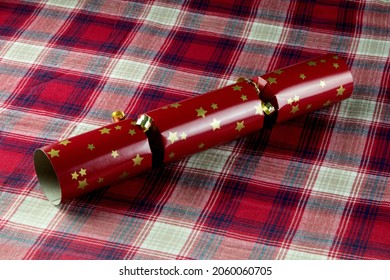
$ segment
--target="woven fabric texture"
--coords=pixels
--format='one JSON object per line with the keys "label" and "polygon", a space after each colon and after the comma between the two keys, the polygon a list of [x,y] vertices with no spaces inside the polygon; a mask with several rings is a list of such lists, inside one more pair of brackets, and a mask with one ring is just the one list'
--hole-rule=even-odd
{"label": "woven fabric texture", "polygon": [[[0,1],[0,259],[390,259],[390,58],[390,1],[288,1],[284,0],[244,1],[108,1],[78,0],[12,1]],[[350,99],[307,115],[248,136],[210,149],[55,207],[44,196],[34,171],[32,154],[37,148],[111,123],[111,112],[120,108],[133,118],[142,113],[231,84],[240,76],[252,77],[327,53],[334,53],[346,59],[354,77],[354,91]]]}

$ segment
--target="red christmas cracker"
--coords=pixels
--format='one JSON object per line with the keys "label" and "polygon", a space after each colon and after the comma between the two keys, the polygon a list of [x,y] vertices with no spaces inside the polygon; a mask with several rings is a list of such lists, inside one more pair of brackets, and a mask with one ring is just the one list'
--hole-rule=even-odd
{"label": "red christmas cracker", "polygon": [[34,155],[34,164],[39,181],[48,199],[55,205],[64,201],[111,184],[119,180],[135,176],[155,166],[171,162],[204,150],[211,147],[260,130],[265,122],[272,124],[281,122],[333,104],[349,97],[353,89],[353,78],[344,60],[336,55],[326,55],[250,79],[240,78],[235,84],[142,114],[137,121],[131,120],[118,121],[123,116],[113,115],[115,123],[38,149]]}
{"label": "red christmas cracker", "polygon": [[259,92],[251,81],[243,79],[240,82],[205,94],[176,103],[148,112],[141,116],[138,122],[140,124],[146,121],[144,125],[147,129],[151,126],[155,127],[150,137],[151,141],[159,141],[152,146],[162,145],[158,150],[164,153],[161,155],[163,162],[167,163],[201,151],[216,145],[241,137],[259,130],[263,127],[264,116],[263,111],[263,105],[258,96]]}
{"label": "red christmas cracker", "polygon": [[352,94],[353,86],[353,78],[344,59],[336,55],[330,54],[284,68],[266,74],[254,79],[262,88],[260,98],[265,102],[269,102],[275,107],[276,111],[273,115],[274,122],[278,123],[286,121],[293,118],[333,104],[348,98]]}
{"label": "red christmas cracker", "polygon": [[37,175],[44,192],[47,197],[53,204],[57,205],[62,202],[103,187],[125,178],[134,176],[152,167],[152,156],[147,138],[142,129],[136,125],[134,120],[128,119],[108,125],[104,127],[49,145],[35,151],[34,158],[34,162]]}

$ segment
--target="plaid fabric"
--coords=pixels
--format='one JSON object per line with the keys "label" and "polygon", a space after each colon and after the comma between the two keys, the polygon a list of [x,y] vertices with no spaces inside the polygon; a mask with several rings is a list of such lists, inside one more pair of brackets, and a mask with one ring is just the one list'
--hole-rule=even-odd
{"label": "plaid fabric", "polygon": [[[151,1],[147,2],[75,0],[17,1],[0,1],[0,259],[390,259],[390,83],[390,30],[389,1],[252,1]],[[133,118],[141,113],[233,83],[238,76],[250,77],[333,51],[346,58],[354,76],[355,88],[351,98],[341,103],[235,141],[214,148],[86,196],[55,207],[43,195],[33,169],[32,153],[37,148],[109,123],[112,110],[123,109]]]}

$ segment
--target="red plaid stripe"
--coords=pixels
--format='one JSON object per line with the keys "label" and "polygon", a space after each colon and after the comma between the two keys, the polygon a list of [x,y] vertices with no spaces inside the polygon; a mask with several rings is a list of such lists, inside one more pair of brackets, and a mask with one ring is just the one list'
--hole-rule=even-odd
{"label": "red plaid stripe", "polygon": [[[390,215],[389,88],[390,74],[388,16],[389,4],[385,2],[331,1],[326,2],[289,1],[187,1],[182,3],[111,1],[49,1],[8,1],[0,3],[0,231],[0,259],[364,259],[388,259],[390,255]],[[57,207],[52,206],[43,195],[33,170],[32,153],[36,148],[107,124],[112,110],[123,109],[133,118],[141,113],[233,83],[238,76],[253,76],[333,51],[346,58],[354,76],[355,86],[352,97],[341,103],[235,141],[208,150]]]}

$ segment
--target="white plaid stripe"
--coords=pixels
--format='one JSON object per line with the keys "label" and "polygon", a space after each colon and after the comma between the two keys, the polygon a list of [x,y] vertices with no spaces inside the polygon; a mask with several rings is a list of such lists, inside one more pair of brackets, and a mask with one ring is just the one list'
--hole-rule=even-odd
{"label": "white plaid stripe", "polygon": [[48,226],[58,212],[60,208],[55,207],[46,200],[36,198],[32,197],[26,197],[18,208],[18,209],[15,213],[10,219],[11,222],[18,223],[29,226],[44,229],[48,228]]}
{"label": "white plaid stripe", "polygon": [[352,190],[357,174],[356,172],[349,171],[345,170],[326,167],[322,166],[319,171],[316,181],[312,190],[314,191],[325,192],[336,195],[349,196]]}
{"label": "white plaid stripe", "polygon": [[5,55],[4,56],[5,59],[8,59],[14,61],[25,63],[34,64],[41,53],[44,51],[45,47],[36,45],[23,43],[15,42],[9,49]]}
{"label": "white plaid stripe", "polygon": [[159,251],[166,253],[175,255],[179,254],[182,248],[186,242],[188,238],[191,233],[191,229],[159,222],[155,222],[152,227],[144,242],[142,243],[141,248]]}
{"label": "white plaid stripe", "polygon": [[47,5],[56,6],[64,8],[72,9],[76,7],[80,1],[78,0],[65,0],[67,1],[59,0],[48,0],[47,3]]}
{"label": "white plaid stripe", "polygon": [[283,27],[275,25],[254,22],[252,25],[250,32],[248,36],[248,39],[258,41],[263,41],[275,43],[280,43],[280,38],[283,31]]}
{"label": "white plaid stripe", "polygon": [[158,6],[153,6],[150,10],[149,14],[146,18],[147,21],[154,22],[160,24],[172,26],[174,26],[177,19],[180,13],[180,10]]}

